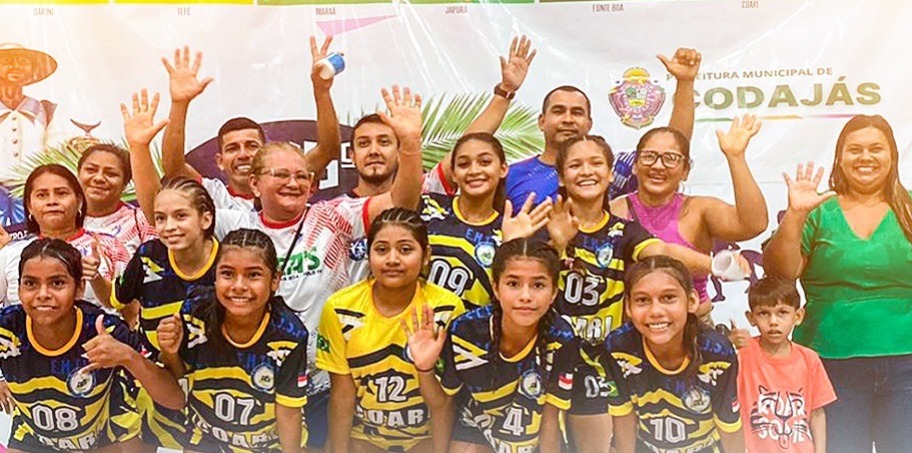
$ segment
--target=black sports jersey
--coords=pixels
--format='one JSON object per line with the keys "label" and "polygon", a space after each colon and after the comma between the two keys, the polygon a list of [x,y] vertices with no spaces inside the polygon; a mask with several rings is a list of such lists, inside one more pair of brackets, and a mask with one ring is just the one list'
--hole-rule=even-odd
{"label": "black sports jersey", "polygon": [[452,198],[442,194],[426,194],[422,196],[418,211],[428,226],[429,241],[432,248],[432,255],[428,268],[428,281],[449,290],[462,298],[467,310],[489,304],[493,296],[490,267],[497,249],[502,244],[501,215],[495,212],[490,218],[479,224],[468,223],[457,208],[458,197]]}
{"label": "black sports jersey", "polygon": [[111,304],[116,308],[121,308],[134,300],[138,300],[142,307],[140,314],[140,329],[147,341],[147,347],[156,355],[158,351],[157,328],[160,321],[179,312],[191,286],[213,286],[215,270],[214,262],[218,252],[219,244],[215,241],[205,265],[194,275],[185,275],[175,264],[173,254],[158,238],[142,244],[129,262],[125,270],[115,281]]}
{"label": "black sports jersey", "polygon": [[614,416],[623,416],[634,412],[638,419],[638,440],[654,452],[721,452],[718,429],[727,432],[735,432],[741,428],[740,409],[737,397],[738,360],[734,348],[724,336],[712,330],[702,330],[697,336],[697,353],[699,364],[691,365],[693,358],[685,360],[679,370],[665,370],[657,361],[645,345],[643,337],[629,322],[610,333],[604,344],[607,356],[604,361],[614,384],[609,395],[610,413]]}
{"label": "black sports jersey", "polygon": [[464,314],[452,322],[443,354],[444,368],[441,384],[447,394],[454,395],[458,421],[462,426],[480,431],[495,451],[516,453],[534,450],[538,444],[542,411],[545,404],[551,404],[562,410],[568,409],[573,382],[573,370],[578,356],[577,345],[572,329],[566,321],[557,316],[547,334],[547,355],[542,359],[535,351],[536,339],[516,356],[508,359],[499,354],[492,360],[491,348],[500,348],[492,344],[493,306],[489,305]]}
{"label": "black sports jersey", "polygon": [[[97,336],[96,317],[105,315],[101,309],[87,302],[77,301],[74,307],[76,315],[76,328],[72,337],[64,346],[56,350],[48,350],[37,343],[32,332],[32,322],[21,305],[8,306],[0,314],[0,367],[16,402],[13,414],[9,447],[28,451],[71,451],[98,448],[114,442],[127,440],[137,435],[140,428],[140,418],[129,390],[129,379],[122,368],[97,369],[87,373],[79,372],[90,363],[83,355],[82,345]],[[114,316],[104,316],[105,329],[116,339],[140,352],[142,346],[139,336],[130,330],[123,321]]]}
{"label": "black sports jersey", "polygon": [[[231,351],[216,351],[206,337],[205,313],[210,304],[218,303],[212,291],[203,291],[193,294],[182,306],[181,313],[184,325],[184,339],[180,354],[187,367],[187,374],[192,385],[188,397],[188,408],[190,423],[189,445],[191,450],[204,451],[245,452],[276,451],[280,449],[276,425],[275,404],[290,407],[303,407],[307,401],[306,393],[308,382],[306,353],[308,332],[298,317],[282,303],[282,309],[268,311],[254,337],[245,344],[237,344],[226,338]],[[306,431],[302,425],[302,446],[307,438]]]}
{"label": "black sports jersey", "polygon": [[562,315],[569,316],[577,335],[593,344],[600,344],[611,330],[621,325],[622,319],[625,269],[637,260],[641,251],[649,245],[660,242],[638,224],[606,213],[603,221],[590,230],[580,229],[567,248],[567,255],[572,258],[572,265],[568,259],[562,267],[557,298],[555,302],[557,311]]}

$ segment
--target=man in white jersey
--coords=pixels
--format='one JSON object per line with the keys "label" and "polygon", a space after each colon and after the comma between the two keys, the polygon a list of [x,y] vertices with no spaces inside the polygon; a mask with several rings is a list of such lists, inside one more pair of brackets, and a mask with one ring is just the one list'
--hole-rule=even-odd
{"label": "man in white jersey", "polygon": [[[202,52],[197,52],[191,63],[190,49],[175,50],[174,63],[162,58],[169,75],[172,102],[168,125],[165,131],[162,146],[162,165],[166,178],[182,175],[198,179],[207,190],[218,208],[254,211],[254,196],[249,183],[250,170],[253,157],[266,141],[264,130],[258,123],[245,117],[232,118],[222,125],[217,136],[219,150],[216,155],[216,162],[225,175],[227,184],[218,179],[204,178],[185,161],[185,134],[187,114],[190,102],[205,90],[212,78],[200,80],[197,75],[201,64]],[[317,114],[317,129],[319,143],[308,152],[309,167],[319,175],[331,161],[339,157],[341,146],[339,125],[330,94],[332,81],[319,78],[315,67],[310,78],[313,83]],[[328,54],[332,38],[327,38],[318,51],[315,39],[311,37],[310,42],[313,61],[317,62]]]}

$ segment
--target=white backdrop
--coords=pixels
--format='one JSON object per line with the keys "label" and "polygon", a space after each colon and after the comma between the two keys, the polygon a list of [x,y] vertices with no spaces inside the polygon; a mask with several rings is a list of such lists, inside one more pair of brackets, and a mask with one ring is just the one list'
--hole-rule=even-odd
{"label": "white backdrop", "polygon": [[[667,124],[674,86],[655,54],[671,55],[677,47],[695,47],[703,53],[702,73],[696,83],[698,110],[692,150],[695,165],[684,191],[732,200],[728,171],[713,132],[733,116],[747,111],[762,116],[765,125],[748,150],[749,163],[767,197],[773,229],[777,211],[785,207],[786,197],[781,175],[800,161],[814,160],[830,166],[837,134],[852,113],[881,113],[894,125],[900,149],[903,181],[909,181],[909,149],[912,138],[912,91],[907,86],[912,67],[909,50],[912,3],[896,1],[862,2],[855,0],[699,0],[691,1],[585,2],[510,4],[386,4],[274,6],[254,5],[4,5],[0,23],[0,42],[13,42],[51,54],[60,66],[47,80],[25,87],[26,95],[58,104],[57,119],[103,124],[91,133],[96,137],[118,139],[122,134],[119,104],[142,87],[164,94],[159,116],[167,116],[167,76],[159,60],[186,44],[205,53],[201,75],[215,77],[215,82],[192,104],[187,134],[189,149],[213,137],[220,124],[229,117],[244,115],[262,122],[316,118],[310,89],[308,35],[336,34],[333,49],[345,52],[348,69],[336,79],[333,94],[340,118],[355,118],[379,105],[379,88],[395,83],[406,84],[428,97],[487,92],[500,80],[497,56],[505,53],[512,35],[529,34],[538,53],[525,84],[513,102],[538,110],[545,93],[560,84],[574,84],[585,90],[592,100],[593,132],[604,135],[616,150],[631,149],[643,131],[622,125],[607,99],[628,68],[642,67],[650,73],[653,83],[665,89],[667,99],[654,124]],[[745,283],[725,284],[726,302],[717,305],[716,320],[743,319]],[[755,250],[768,233],[740,247]],[[72,135],[82,134],[70,124]]]}

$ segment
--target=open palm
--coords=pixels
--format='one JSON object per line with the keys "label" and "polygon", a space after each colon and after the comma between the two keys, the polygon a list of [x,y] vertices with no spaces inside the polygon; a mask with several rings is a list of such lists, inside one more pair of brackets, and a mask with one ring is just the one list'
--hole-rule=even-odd
{"label": "open palm", "polygon": [[191,63],[191,51],[187,45],[182,49],[176,49],[174,54],[173,63],[168,61],[166,58],[162,58],[162,62],[166,69],[169,75],[169,88],[171,97],[173,102],[188,102],[203,92],[214,79],[208,78],[199,81],[198,74],[202,60],[202,52],[197,52]]}
{"label": "open palm", "polygon": [[444,329],[438,329],[434,321],[433,313],[429,306],[425,304],[420,308],[421,316],[418,315],[418,310],[414,310],[411,317],[413,329],[409,327],[405,320],[400,321],[402,328],[408,337],[407,345],[410,357],[416,369],[426,371],[434,368],[442,352],[446,338],[446,333]]}
{"label": "open palm", "polygon": [[834,191],[829,191],[822,193],[818,193],[817,189],[823,177],[824,167],[819,167],[815,175],[813,162],[808,162],[806,167],[802,164],[798,164],[794,182],[787,173],[783,173],[784,178],[788,188],[789,209],[799,212],[808,213],[829,198],[836,195]]}

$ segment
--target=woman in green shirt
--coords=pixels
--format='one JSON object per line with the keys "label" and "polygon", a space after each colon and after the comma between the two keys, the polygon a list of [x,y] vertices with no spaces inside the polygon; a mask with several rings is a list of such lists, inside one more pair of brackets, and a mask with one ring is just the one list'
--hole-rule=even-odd
{"label": "woman in green shirt", "polygon": [[817,187],[823,176],[823,167],[815,173],[813,164],[799,165],[794,182],[785,174],[788,187],[789,206],[779,228],[764,250],[763,263],[767,274],[801,280],[807,299],[805,322],[794,330],[794,340],[819,352],[839,399],[826,409],[829,452],[870,452],[874,443],[878,453],[907,451],[912,443],[912,431],[907,428],[912,415],[912,199],[899,181],[897,145],[891,128],[882,116],[857,115],[846,124],[838,139],[828,192],[818,194]]}

